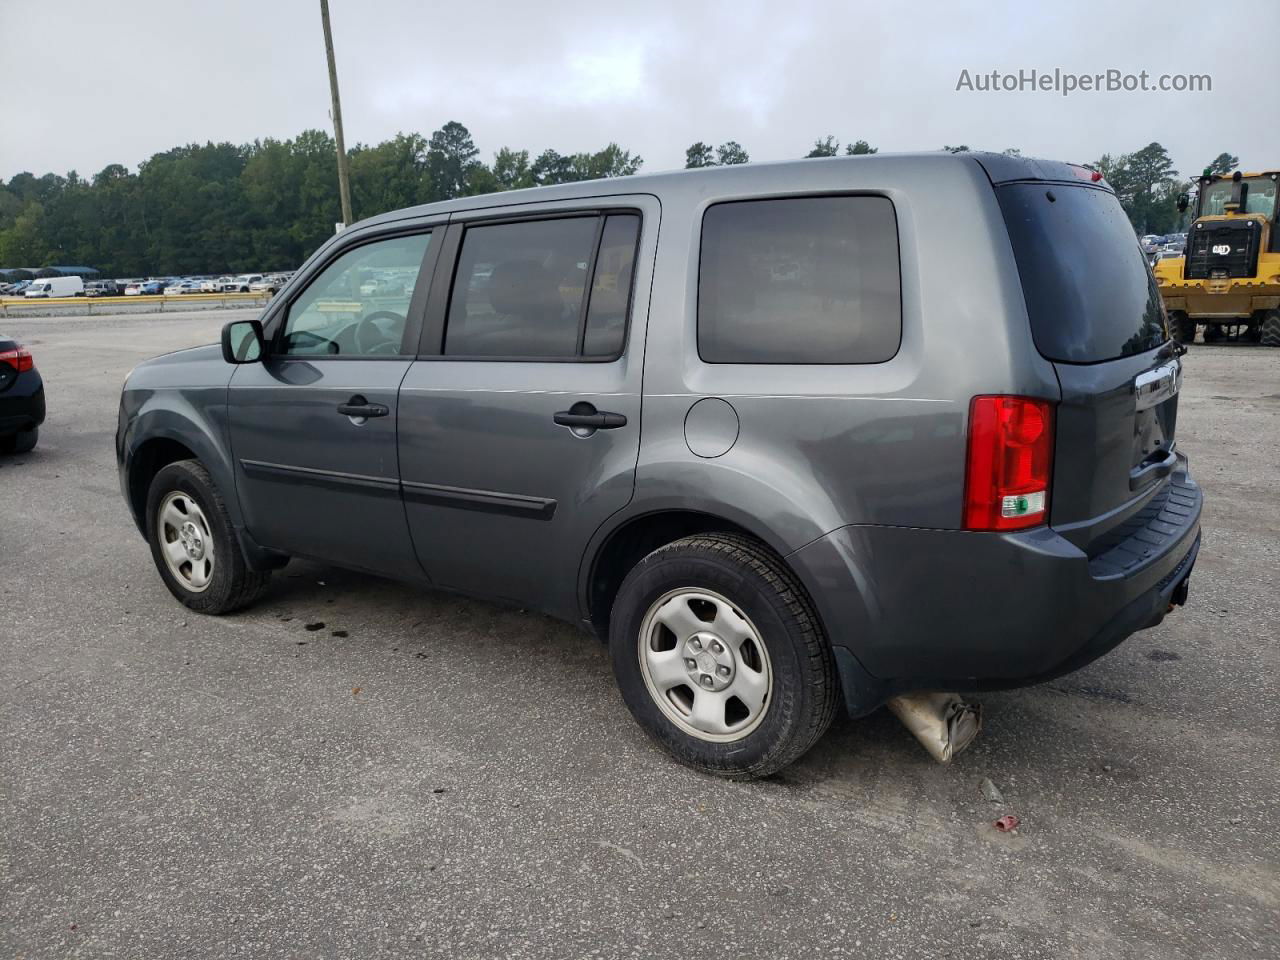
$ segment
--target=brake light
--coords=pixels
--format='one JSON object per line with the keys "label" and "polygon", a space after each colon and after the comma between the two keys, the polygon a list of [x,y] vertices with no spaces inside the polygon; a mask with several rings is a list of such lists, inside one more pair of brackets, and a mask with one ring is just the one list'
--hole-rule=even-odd
{"label": "brake light", "polygon": [[1009,530],[1030,527],[1047,522],[1053,437],[1053,407],[1048,401],[1016,396],[977,396],[971,401],[968,434],[964,527],[970,530]]}
{"label": "brake light", "polygon": [[20,373],[34,369],[34,360],[29,350],[23,346],[6,351],[0,351],[0,362],[6,363],[12,366]]}

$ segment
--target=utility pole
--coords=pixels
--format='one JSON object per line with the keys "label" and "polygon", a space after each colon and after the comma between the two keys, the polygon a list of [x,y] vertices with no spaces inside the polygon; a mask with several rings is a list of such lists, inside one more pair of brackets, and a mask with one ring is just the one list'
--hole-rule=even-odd
{"label": "utility pole", "polygon": [[328,5],[328,0],[320,0],[320,4],[330,83],[332,104],[332,111],[335,133],[340,194],[343,223],[348,226],[352,223],[352,213],[348,170],[343,131],[339,92]]}

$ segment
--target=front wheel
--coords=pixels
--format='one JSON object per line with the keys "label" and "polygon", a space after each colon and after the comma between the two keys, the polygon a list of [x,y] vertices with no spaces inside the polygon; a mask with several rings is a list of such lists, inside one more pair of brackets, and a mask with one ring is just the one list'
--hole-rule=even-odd
{"label": "front wheel", "polygon": [[1174,339],[1183,344],[1191,344],[1194,340],[1196,332],[1196,324],[1184,313],[1179,311],[1169,314],[1169,325]]}
{"label": "front wheel", "polygon": [[777,772],[801,756],[821,737],[833,719],[838,691],[830,649],[807,594],[779,558],[757,541],[733,534],[705,534],[679,540],[649,553],[626,577],[615,600],[610,623],[610,647],[614,670],[624,701],[642,727],[679,761],[710,774],[749,779]]}
{"label": "front wheel", "polygon": [[1265,346],[1280,347],[1280,310],[1270,310],[1265,315],[1261,324],[1260,339],[1261,344]]}
{"label": "front wheel", "polygon": [[194,459],[172,463],[160,470],[152,482],[147,499],[147,531],[153,559],[166,588],[184,605],[197,612],[216,615],[232,612],[253,602],[265,588],[271,575],[250,570],[240,549],[224,501],[204,466]]}

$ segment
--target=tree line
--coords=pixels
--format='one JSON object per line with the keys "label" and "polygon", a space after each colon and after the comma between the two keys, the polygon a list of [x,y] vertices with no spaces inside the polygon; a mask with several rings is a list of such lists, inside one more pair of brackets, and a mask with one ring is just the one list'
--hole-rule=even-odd
{"label": "tree line", "polygon": [[[329,236],[340,217],[335,140],[322,130],[308,130],[289,140],[268,138],[241,145],[222,143],[191,144],[155,154],[132,171],[113,163],[92,176],[20,173],[0,185],[0,267],[40,267],[52,264],[88,265],[108,276],[199,274],[294,268]],[[537,154],[504,146],[486,164],[466,127],[453,120],[431,134],[402,133],[375,145],[358,144],[348,152],[353,210],[357,219],[395,209],[462,196],[637,173],[644,159],[612,142],[596,152],[561,153],[549,148]],[[1153,143],[1128,154],[1106,154],[1093,164],[1112,185],[1138,233],[1170,233],[1185,223],[1176,208],[1176,197],[1194,186],[1180,177],[1164,147]],[[715,146],[699,140],[686,149],[687,169],[748,163],[749,153],[733,140]],[[843,144],[833,134],[815,140],[806,157],[876,154],[879,149],[861,138]],[[1234,169],[1238,159],[1223,152],[1206,169],[1224,173]],[[969,152],[968,145],[945,145],[943,151]]]}
{"label": "tree line", "polygon": [[[0,267],[39,267],[54,264],[93,266],[106,276],[181,275],[295,268],[332,233],[340,217],[335,140],[325,132],[310,129],[289,140],[265,139],[244,145],[225,143],[190,144],[155,154],[132,171],[112,163],[93,176],[20,173],[0,185]],[[644,161],[613,142],[596,152],[561,153],[549,148],[534,156],[527,150],[500,149],[489,164],[483,162],[466,126],[451,121],[428,137],[402,133],[374,146],[359,144],[348,151],[353,212],[358,219],[395,209],[462,196],[520,188],[634,174]]]}

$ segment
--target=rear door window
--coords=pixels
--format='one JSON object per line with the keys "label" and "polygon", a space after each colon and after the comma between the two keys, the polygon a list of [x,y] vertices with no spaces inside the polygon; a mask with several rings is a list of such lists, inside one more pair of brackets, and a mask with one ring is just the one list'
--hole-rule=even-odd
{"label": "rear door window", "polygon": [[1093,363],[1134,355],[1158,347],[1168,339],[1165,317],[1156,284],[1131,224],[1113,193],[1096,188],[1041,182],[1018,182],[995,188],[1015,255],[1035,343],[1042,356],[1060,362]]}
{"label": "rear door window", "polygon": [[446,356],[524,360],[614,359],[622,353],[631,299],[640,217],[630,212],[606,215],[581,215],[469,226],[463,238],[450,299],[444,345]]}
{"label": "rear door window", "polygon": [[703,218],[698,295],[698,350],[703,361],[714,363],[797,364],[858,364],[883,362],[896,355],[901,337],[901,292],[897,228],[892,204],[887,198],[874,196],[827,196],[722,203],[710,207]]}

